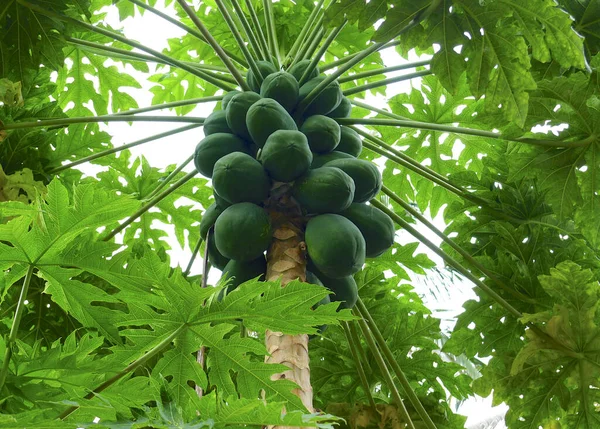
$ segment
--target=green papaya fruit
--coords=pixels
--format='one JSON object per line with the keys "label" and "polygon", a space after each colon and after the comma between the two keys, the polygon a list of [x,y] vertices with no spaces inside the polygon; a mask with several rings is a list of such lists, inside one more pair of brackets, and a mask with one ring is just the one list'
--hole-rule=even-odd
{"label": "green papaya fruit", "polygon": [[342,100],[338,106],[333,110],[327,114],[328,117],[335,118],[346,118],[351,116],[352,105],[350,101],[347,97],[342,97]]}
{"label": "green papaya fruit", "polygon": [[[287,71],[295,77],[297,81],[301,81],[300,80],[311,61],[310,59],[306,59],[298,62],[291,67],[291,68]],[[319,76],[319,70],[317,65],[312,71],[308,77],[308,81]]]}
{"label": "green papaya fruit", "polygon": [[340,129],[340,125],[333,119],[323,115],[313,115],[306,119],[300,128],[300,131],[306,135],[311,151],[318,153],[328,153],[334,150],[339,143],[341,130]]}
{"label": "green papaya fruit", "polygon": [[302,133],[298,131],[288,130],[278,130],[269,136],[259,156],[259,160],[262,164],[264,168],[274,180],[282,182],[289,182],[293,181],[308,171],[313,159],[313,155],[310,150],[306,136]]}
{"label": "green papaya fruit", "polygon": [[209,230],[214,224],[216,220],[220,214],[224,209],[220,207],[215,203],[209,206],[202,216],[200,226],[200,235],[203,240],[205,240]]}
{"label": "green papaya fruit", "polygon": [[357,159],[338,159],[326,163],[324,167],[335,167],[340,169],[350,176],[353,180],[355,184],[355,190],[353,202],[358,203],[366,202],[373,198],[381,190],[382,184],[382,176],[377,166],[373,163],[369,161]]}
{"label": "green papaya fruit", "polygon": [[249,261],[244,261],[230,260],[224,268],[222,274],[222,276],[230,279],[230,283],[226,289],[226,293],[228,293],[235,289],[241,284],[257,277],[261,276],[260,280],[264,280],[264,276],[266,272],[267,266],[266,260],[264,255],[262,255],[257,258]]}
{"label": "green papaya fruit", "polygon": [[359,134],[351,128],[345,126],[341,126],[340,142],[336,148],[336,151],[343,152],[351,155],[355,157],[359,156],[362,150],[362,141]]}
{"label": "green papaya fruit", "polygon": [[268,137],[274,132],[278,130],[297,130],[297,126],[295,122],[288,112],[275,100],[268,98],[263,98],[252,105],[247,112],[246,121],[247,128],[252,139],[259,147],[263,147]]}
{"label": "green papaya fruit", "polygon": [[226,112],[223,110],[218,110],[212,112],[206,119],[204,122],[203,129],[204,133],[206,136],[217,133],[226,133],[233,134],[232,130],[230,129],[226,119]]}
{"label": "green papaya fruit", "polygon": [[[340,104],[343,97],[342,91],[336,79],[326,86],[324,90],[307,106],[302,115],[304,117],[308,117],[314,115],[326,115],[333,110]],[[326,76],[319,76],[310,80],[300,87],[298,103],[302,102],[318,85],[326,79]]]}
{"label": "green papaya fruit", "polygon": [[271,224],[269,216],[265,210],[254,204],[246,202],[232,205],[223,211],[216,221],[214,226],[216,247],[221,254],[230,259],[242,261],[249,261],[260,257],[267,249],[271,241]]}
{"label": "green papaya fruit", "polygon": [[195,149],[194,158],[194,163],[197,170],[205,177],[212,177],[213,169],[216,162],[225,155],[235,152],[249,153],[248,147],[244,140],[233,134],[219,133],[215,133],[206,137],[199,143]]}
{"label": "green papaya fruit", "polygon": [[325,166],[317,169],[311,170],[294,182],[292,190],[292,194],[306,212],[310,214],[323,213],[334,213],[339,212],[349,207],[354,197],[355,186],[351,177],[339,169]]}
{"label": "green papaya fruit", "polygon": [[[365,261],[366,243],[359,229],[351,221],[344,217],[336,214],[323,214],[310,219],[307,224],[305,232],[305,241],[310,259],[319,272],[330,278],[338,279],[352,275],[361,269]],[[325,278],[319,277],[325,286],[329,287],[325,282]]]}
{"label": "green papaya fruit", "polygon": [[229,259],[220,253],[216,245],[216,240],[214,230],[213,233],[208,234],[208,239],[206,243],[208,247],[208,259],[211,265],[220,270],[223,270],[226,265],[229,261]]}
{"label": "green papaya fruit", "polygon": [[299,86],[297,81],[294,76],[286,72],[280,71],[267,76],[261,85],[260,94],[263,98],[270,98],[275,100],[289,112],[292,112],[297,103],[299,92]]}
{"label": "green papaya fruit", "polygon": [[237,90],[233,90],[224,94],[222,101],[221,99],[222,110],[225,111],[231,99],[236,95],[241,93],[242,92]]}
{"label": "green papaya fruit", "polygon": [[227,106],[226,113],[226,119],[230,129],[237,135],[243,139],[250,141],[251,139],[246,123],[246,116],[248,111],[252,105],[261,99],[260,95],[257,92],[243,92],[232,97]]}
{"label": "green papaya fruit", "polygon": [[380,256],[393,245],[395,236],[395,230],[394,223],[388,215],[374,206],[363,204],[358,204],[354,203],[340,214],[357,226],[365,240],[366,246],[366,257],[373,258]]}
{"label": "green papaya fruit", "polygon": [[311,169],[314,169],[322,167],[329,162],[338,159],[355,159],[352,155],[342,152],[336,150],[331,152],[323,154],[314,154],[313,158],[313,162],[311,164]]}
{"label": "green papaya fruit", "polygon": [[277,69],[275,65],[268,61],[260,60],[262,61],[257,61],[258,68],[261,73],[262,77],[257,77],[251,69],[249,69],[246,78],[247,83],[254,92],[260,92],[261,84],[264,78],[273,73],[277,72]]}
{"label": "green papaya fruit", "polygon": [[233,204],[244,202],[248,202],[259,204],[268,197],[270,188],[270,181],[262,165],[255,159],[247,154],[239,152],[235,152],[221,158],[215,163],[212,180],[214,189],[220,197]]}

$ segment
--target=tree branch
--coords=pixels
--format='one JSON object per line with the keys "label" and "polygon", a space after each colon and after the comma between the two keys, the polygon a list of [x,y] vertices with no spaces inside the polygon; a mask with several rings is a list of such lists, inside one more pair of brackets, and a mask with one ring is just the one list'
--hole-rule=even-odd
{"label": "tree branch", "polygon": [[300,102],[296,108],[296,116],[301,117],[305,110],[310,104],[328,85],[339,77],[344,73],[370,54],[379,50],[388,42],[392,39],[397,37],[419,24],[419,22],[429,16],[437,7],[441,2],[441,0],[433,0],[428,8],[424,12],[420,14],[408,24],[387,40],[373,44],[359,53],[333,73],[329,75],[321,82]]}
{"label": "tree branch", "polygon": [[184,184],[195,176],[198,172],[195,169],[176,182],[169,188],[157,195],[146,204],[139,209],[124,222],[112,231],[101,240],[106,241],[111,239],[120,232],[153,207]]}
{"label": "tree branch", "polygon": [[32,4],[24,0],[16,0],[21,4],[26,7],[36,11],[44,15],[85,28],[90,31],[104,35],[120,41],[126,44],[137,48],[178,67],[200,78],[201,78],[226,91],[230,91],[234,89],[202,71],[189,66],[182,62],[174,59],[157,51],[147,47],[139,43],[126,38],[116,33],[97,27],[67,16],[55,13],[41,7]]}
{"label": "tree branch", "polygon": [[302,86],[308,79],[310,75],[316,67],[321,58],[325,53],[329,47],[345,26],[347,22],[346,18],[339,26],[333,29],[319,50],[316,55],[312,56],[312,60],[311,61],[305,70],[299,82],[299,85]]}
{"label": "tree branch", "polygon": [[116,115],[101,115],[103,116],[53,119],[36,121],[37,122],[20,122],[9,124],[4,124],[0,122],[0,130],[11,130],[29,128],[36,128],[59,125],[63,126],[68,125],[85,123],[114,122],[171,122],[203,124],[206,118],[195,117],[157,116],[138,116]]}
{"label": "tree branch", "polygon": [[413,68],[430,65],[430,60],[423,60],[423,61],[401,64],[397,66],[388,67],[384,67],[376,69],[354,74],[343,76],[338,79],[338,83],[342,84],[349,81],[353,81],[378,75]]}
{"label": "tree branch", "polygon": [[34,264],[30,264],[26,273],[19,296],[15,313],[9,335],[5,345],[5,353],[2,367],[0,370],[0,392],[3,389],[6,379],[12,355],[14,345],[17,339],[17,336],[23,314],[25,303],[33,274],[35,266]]}
{"label": "tree branch", "polygon": [[200,127],[200,125],[191,125],[150,136],[128,144],[113,148],[97,153],[91,155],[61,166],[53,169],[48,172],[48,174],[55,174],[62,171],[105,156],[133,147],[153,141],[179,133]]}
{"label": "tree branch", "polygon": [[[194,36],[205,43],[210,45],[206,38],[202,34],[196,30],[190,27],[160,11],[151,6],[148,5],[139,0],[128,0],[142,8],[147,10],[156,15],[162,18],[168,22],[182,29],[188,33]],[[237,62],[244,67],[248,67],[248,64],[241,58],[234,53],[226,49],[223,49],[228,56],[233,60]]]}
{"label": "tree branch", "polygon": [[359,297],[356,306],[356,310],[363,319],[367,321],[376,342],[383,352],[385,358],[392,368],[401,384],[409,400],[425,424],[430,429],[436,429],[436,426],[423,406],[410,384],[406,376],[398,364],[376,324],[365,305]]}
{"label": "tree branch", "polygon": [[366,91],[372,89],[403,81],[421,77],[432,74],[431,70],[423,70],[412,73],[380,80],[363,85],[348,89],[343,91],[344,96],[348,96]]}
{"label": "tree branch", "polygon": [[200,20],[192,9],[187,3],[187,0],[177,0],[178,3],[183,9],[201,33],[230,72],[235,80],[236,80],[243,91],[249,91],[250,89],[240,73],[233,64],[228,56],[220,45]]}

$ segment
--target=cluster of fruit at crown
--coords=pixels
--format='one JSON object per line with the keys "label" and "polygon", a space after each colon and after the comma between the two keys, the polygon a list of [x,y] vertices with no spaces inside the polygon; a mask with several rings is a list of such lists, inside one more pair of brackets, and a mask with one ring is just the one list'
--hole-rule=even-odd
{"label": "cluster of fruit at crown", "polygon": [[[338,124],[334,119],[350,116],[351,103],[344,97],[337,81],[332,82],[305,110],[299,119],[295,107],[325,78],[315,69],[305,84],[298,85],[310,61],[306,60],[293,65],[288,71],[277,71],[274,65],[265,61],[257,62],[264,80],[262,85],[251,70],[247,76],[247,82],[252,91],[227,93],[222,100],[222,110],[214,111],[204,122],[205,137],[197,146],[194,159],[197,171],[212,179],[215,203],[206,210],[201,222],[201,236],[207,240],[209,261],[234,280],[227,292],[248,280],[264,275],[266,271],[265,253],[272,240],[271,219],[265,207],[275,182],[286,184],[288,193],[300,207],[305,219],[305,240],[309,257],[307,282],[325,285],[335,293],[330,300],[343,302],[341,308],[351,308],[357,300],[357,287],[352,275],[362,268],[366,257],[377,257],[393,244],[395,226],[385,213],[365,203],[378,193],[382,184],[381,174],[373,163],[356,158],[363,148],[360,136],[352,129]],[[214,234],[207,233],[214,225]]]}

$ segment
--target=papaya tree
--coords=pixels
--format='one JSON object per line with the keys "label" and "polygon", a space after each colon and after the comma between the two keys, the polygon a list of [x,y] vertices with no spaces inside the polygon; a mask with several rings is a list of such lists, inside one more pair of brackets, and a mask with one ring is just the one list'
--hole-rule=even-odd
{"label": "papaya tree", "polygon": [[[506,428],[600,428],[600,174],[600,4],[594,0],[425,0],[371,1],[167,0],[5,0],[0,7],[0,250],[0,427],[215,428],[236,427],[464,428],[466,418],[455,405],[478,394],[507,405]],[[457,317],[445,326],[433,311],[432,289],[458,296],[464,288],[474,290]],[[127,36],[130,21],[142,22],[147,33],[170,27],[182,32],[162,49]],[[179,165],[153,165],[148,156],[133,157],[133,147],[178,154]],[[123,122],[138,139],[121,145],[109,125]],[[185,264],[174,259],[176,246],[187,254]],[[179,150],[186,138],[195,141],[191,150]],[[148,124],[162,129],[148,135]]]}

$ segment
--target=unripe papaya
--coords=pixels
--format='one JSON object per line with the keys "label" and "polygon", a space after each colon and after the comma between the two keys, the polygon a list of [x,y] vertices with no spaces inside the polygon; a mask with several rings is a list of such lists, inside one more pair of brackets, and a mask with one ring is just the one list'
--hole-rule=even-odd
{"label": "unripe papaya", "polygon": [[366,242],[366,257],[374,258],[379,256],[392,246],[394,242],[395,232],[394,224],[390,217],[385,213],[377,208],[370,205],[360,204],[355,203],[339,214],[348,219],[357,226]]}
{"label": "unripe papaya", "polygon": [[[307,106],[303,113],[304,117],[320,114],[321,115],[326,115],[333,110],[340,104],[343,97],[342,91],[337,80],[334,80]],[[320,83],[326,79],[326,76],[318,76],[305,83],[299,90],[299,104],[308,96],[311,91],[317,87]]]}
{"label": "unripe papaya", "polygon": [[251,92],[243,92],[234,96],[229,102],[226,111],[226,117],[229,127],[233,132],[235,134],[248,141],[251,139],[246,123],[246,116],[248,111],[253,104],[261,99],[260,95],[255,92]]}
{"label": "unripe papaya", "polygon": [[223,270],[226,265],[229,261],[229,259],[220,253],[216,245],[215,232],[209,234],[206,244],[208,247],[208,258],[211,265],[220,270]]}
{"label": "unripe papaya", "polygon": [[233,134],[233,133],[228,124],[226,118],[226,112],[223,110],[216,110],[211,113],[205,120],[203,125],[203,129],[205,136],[217,133],[226,133]]}
{"label": "unripe papaya", "polygon": [[232,205],[232,203],[231,203],[220,196],[213,188],[213,195],[215,202],[215,203],[219,209],[223,210]]}
{"label": "unripe papaya", "polygon": [[262,75],[262,78],[255,76],[254,72],[250,68],[246,76],[246,80],[252,91],[256,92],[260,92],[261,84],[264,78],[273,73],[277,72],[277,68],[271,62],[262,60],[257,62],[257,66]]}
{"label": "unripe papaya", "polygon": [[355,157],[359,156],[362,150],[362,141],[359,134],[351,128],[345,126],[341,126],[340,142],[336,148],[336,151],[347,153]]}
{"label": "unripe papaya", "polygon": [[315,271],[321,280],[322,284],[333,292],[333,294],[329,295],[330,302],[341,302],[341,304],[338,308],[338,311],[344,309],[352,309],[358,300],[358,288],[355,279],[351,276],[339,278],[332,278],[327,276],[321,272],[315,267],[313,262],[309,259],[307,267],[312,270]]}
{"label": "unripe papaya", "polygon": [[334,160],[339,159],[355,159],[352,155],[342,152],[336,150],[325,154],[314,154],[313,161],[311,165],[311,169],[315,169],[323,166],[327,163]]}
{"label": "unripe papaya", "polygon": [[[309,257],[316,268],[327,277],[338,279],[352,275],[361,269],[365,261],[365,241],[359,229],[350,221],[344,217],[336,214],[325,214],[314,217],[308,221],[305,232],[305,240]],[[329,288],[324,279],[320,278],[324,285]]]}
{"label": "unripe papaya", "polygon": [[237,90],[233,90],[224,94],[222,101],[221,99],[222,110],[225,111],[231,99],[236,95],[241,93],[242,92]]}
{"label": "unripe papaya", "polygon": [[205,177],[212,177],[213,169],[216,162],[225,155],[235,152],[249,153],[249,149],[244,140],[233,134],[219,133],[215,133],[204,138],[196,147],[194,155],[194,163],[197,170]]}
{"label": "unripe papaya", "polygon": [[257,258],[250,261],[242,261],[230,260],[224,268],[221,276],[229,278],[230,282],[226,290],[226,294],[237,288],[240,284],[260,276],[260,280],[264,280],[264,276],[266,272],[267,265],[266,260],[264,255],[262,255]]}
{"label": "unripe papaya", "polygon": [[225,156],[215,163],[212,180],[213,180],[213,187],[220,197],[233,204],[244,202],[249,202],[258,204],[264,201],[268,196],[270,188],[270,181],[265,171],[260,163],[248,154],[235,152]]}
{"label": "unripe papaya", "polygon": [[350,101],[347,97],[342,97],[342,100],[338,106],[333,110],[327,114],[328,117],[335,118],[345,118],[349,117],[351,113],[352,105]]}
{"label": "unripe papaya", "polygon": [[313,115],[306,119],[300,128],[300,131],[304,133],[307,137],[311,151],[318,153],[327,153],[333,151],[339,143],[340,139],[340,125],[333,119],[323,115]]}
{"label": "unripe papaya", "polygon": [[267,249],[271,241],[271,226],[270,219],[265,210],[254,204],[245,202],[232,205],[223,211],[216,221],[214,226],[216,247],[221,254],[230,259],[242,261],[249,261],[260,257]]}
{"label": "unripe papaya", "polygon": [[286,72],[280,71],[267,76],[261,85],[260,94],[264,98],[270,98],[275,100],[285,108],[287,112],[292,112],[297,103],[299,92],[299,86],[297,81],[294,76]]}
{"label": "unripe papaya", "polygon": [[202,216],[200,226],[200,235],[203,240],[205,240],[209,230],[214,224],[219,215],[221,214],[224,209],[220,207],[215,203],[209,206]]}
{"label": "unripe papaya", "polygon": [[339,212],[349,207],[354,197],[355,186],[352,178],[338,168],[326,167],[310,170],[295,182],[292,189],[292,195],[309,214],[322,213],[334,213]]}
{"label": "unripe papaya", "polygon": [[381,190],[382,184],[382,177],[380,171],[374,163],[365,160],[355,159],[339,159],[325,163],[325,167],[335,167],[340,169],[350,176],[353,180],[355,184],[354,203],[362,203],[370,200]]}
{"label": "unripe papaya", "polygon": [[[311,61],[310,59],[306,59],[300,61],[292,66],[288,71],[291,74],[295,77],[297,81],[301,81],[300,80]],[[308,80],[311,80],[319,75],[319,70],[317,65],[313,70],[308,77]]]}
{"label": "unripe papaya", "polygon": [[282,182],[289,182],[293,181],[308,171],[314,156],[310,150],[306,136],[299,131],[279,130],[269,136],[259,156],[259,160],[262,164],[264,168],[274,180]]}
{"label": "unripe papaya", "polygon": [[247,128],[252,139],[259,147],[263,147],[268,137],[277,130],[297,130],[297,126],[295,122],[288,112],[275,100],[268,98],[263,98],[252,105],[247,112],[246,121]]}

